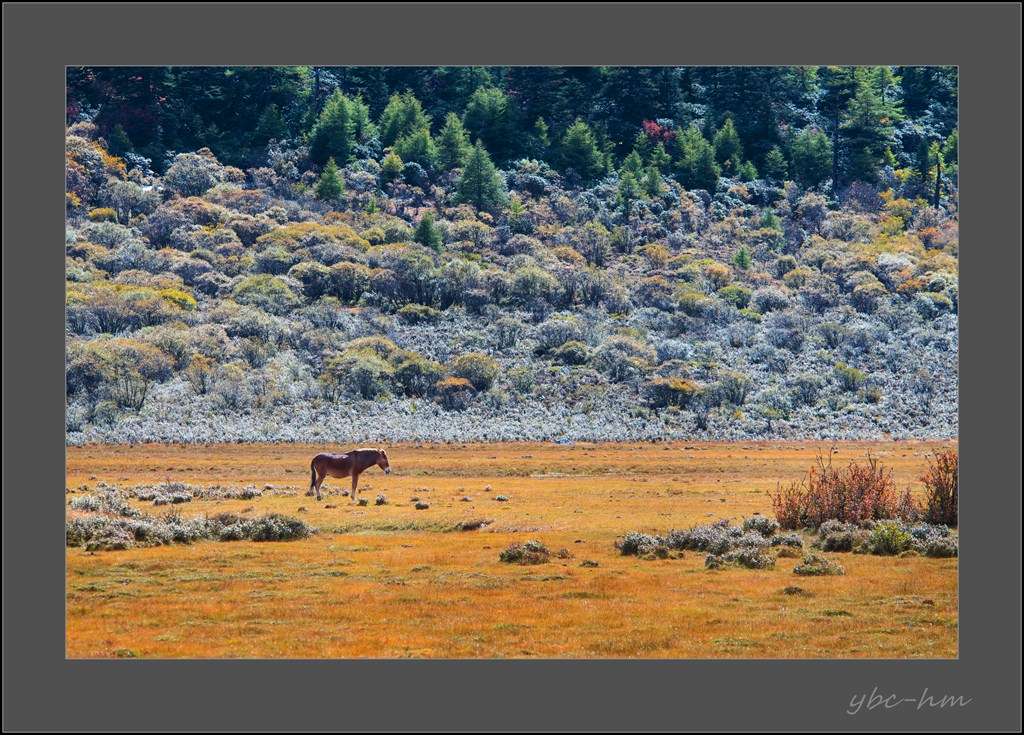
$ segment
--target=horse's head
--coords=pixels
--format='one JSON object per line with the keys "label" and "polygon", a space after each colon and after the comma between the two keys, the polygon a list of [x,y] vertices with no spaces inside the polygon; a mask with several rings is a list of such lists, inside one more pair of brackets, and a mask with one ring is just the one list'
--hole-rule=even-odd
{"label": "horse's head", "polygon": [[376,463],[386,474],[390,474],[391,470],[388,458],[385,450],[381,449],[378,452],[378,458]]}

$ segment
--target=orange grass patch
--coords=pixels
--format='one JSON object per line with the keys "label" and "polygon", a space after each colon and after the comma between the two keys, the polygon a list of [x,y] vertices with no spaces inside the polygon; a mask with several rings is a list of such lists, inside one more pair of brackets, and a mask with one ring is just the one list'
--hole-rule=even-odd
{"label": "orange grass patch", "polygon": [[[806,578],[791,573],[800,559],[780,558],[774,570],[704,570],[704,554],[688,552],[680,559],[647,561],[621,556],[612,543],[628,531],[660,533],[725,518],[738,522],[755,513],[772,514],[767,491],[801,477],[828,444],[750,443],[738,444],[551,444],[387,445],[393,471],[388,477],[375,468],[364,474],[359,485],[368,507],[329,492],[322,503],[304,495],[310,480],[309,461],[316,452],[344,449],[317,445],[95,446],[67,449],[67,487],[175,482],[197,485],[272,485],[261,498],[198,500],[174,507],[182,515],[223,512],[292,514],[321,530],[309,539],[283,543],[221,542],[93,553],[67,548],[67,657],[288,657],[847,658],[957,657],[957,560],[834,554],[848,574],[840,577]],[[956,443],[841,443],[833,462],[863,461],[869,451],[893,470],[897,486],[921,495],[927,453]],[[573,556],[534,566],[507,565],[497,559],[502,548],[533,538],[555,551],[566,548]],[[349,487],[349,480],[328,480],[324,487],[337,493]],[[489,522],[475,531],[454,530],[469,520]],[[168,508],[134,501],[145,512],[159,515]],[[430,503],[429,510],[415,510],[413,496]],[[378,493],[388,496],[388,505],[373,505]],[[783,594],[793,584],[809,594]]]}

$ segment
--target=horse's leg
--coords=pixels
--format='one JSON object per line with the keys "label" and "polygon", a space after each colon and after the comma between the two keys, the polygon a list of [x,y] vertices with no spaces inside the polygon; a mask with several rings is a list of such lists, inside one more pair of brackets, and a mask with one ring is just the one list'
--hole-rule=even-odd
{"label": "horse's leg", "polygon": [[321,486],[323,482],[327,475],[326,470],[317,473],[317,478],[315,482],[315,487],[317,499],[318,501],[322,500],[321,490]]}
{"label": "horse's leg", "polygon": [[354,502],[356,501],[356,496],[359,474],[357,471],[353,471],[352,476],[352,486],[351,495]]}

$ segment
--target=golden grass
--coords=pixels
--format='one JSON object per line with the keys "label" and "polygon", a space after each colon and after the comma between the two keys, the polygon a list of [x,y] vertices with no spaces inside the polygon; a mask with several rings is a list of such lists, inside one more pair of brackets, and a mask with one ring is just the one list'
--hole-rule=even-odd
{"label": "golden grass", "polygon": [[[819,445],[750,442],[742,444],[584,444],[388,445],[394,473],[387,477],[374,467],[361,478],[361,495],[371,502],[362,508],[336,493],[320,502],[303,494],[309,484],[309,461],[315,452],[342,448],[293,445],[148,446],[68,448],[66,486],[176,482],[198,485],[273,485],[263,496],[247,500],[198,500],[174,508],[181,513],[287,513],[321,529],[307,540],[282,543],[227,542],[91,553],[79,548],[67,549],[67,657],[402,657],[733,658],[957,657],[957,560],[835,555],[848,572],[842,577],[806,578],[791,574],[799,559],[779,559],[775,570],[704,570],[704,554],[688,552],[683,558],[653,561],[621,556],[612,542],[630,530],[657,533],[716,520],[772,513],[767,491],[801,477],[814,462]],[[869,451],[892,469],[898,486],[919,493],[928,453],[957,443],[841,443],[833,462],[863,461]],[[533,567],[500,564],[498,551],[529,538],[541,540],[552,552],[565,547],[573,556]],[[457,524],[475,520],[492,521],[479,530],[456,531]],[[335,492],[348,487],[348,480],[329,480],[324,487]],[[428,510],[415,510],[413,496],[430,503]],[[167,509],[138,502],[146,512],[158,514]],[[788,585],[800,586],[806,594],[783,594]],[[386,494],[389,505],[373,505],[377,493]],[[598,562],[598,567],[580,567],[585,558]]]}

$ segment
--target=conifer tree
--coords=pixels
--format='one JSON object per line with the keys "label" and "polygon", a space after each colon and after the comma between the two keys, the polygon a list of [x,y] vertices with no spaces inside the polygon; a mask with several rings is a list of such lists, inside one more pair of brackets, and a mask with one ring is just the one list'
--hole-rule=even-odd
{"label": "conifer tree", "polygon": [[745,244],[743,244],[738,251],[732,260],[732,263],[741,270],[747,270],[750,266],[752,262],[752,259],[748,250],[747,249]]}
{"label": "conifer tree", "polygon": [[721,128],[714,137],[713,141],[716,161],[725,175],[732,177],[737,175],[743,163],[742,159],[743,153],[741,143],[731,118],[727,118]]}
{"label": "conifer tree", "polygon": [[784,155],[778,146],[774,146],[766,156],[762,167],[764,175],[767,179],[776,182],[781,182],[787,179],[788,173],[788,166]]}
{"label": "conifer tree", "polygon": [[449,113],[446,118],[445,124],[440,131],[436,140],[436,159],[438,167],[443,171],[462,167],[467,159],[472,148],[468,134],[459,117],[454,113]]}
{"label": "conifer tree", "polygon": [[340,200],[344,190],[344,185],[337,164],[332,156],[327,162],[315,188],[316,197],[322,201],[333,202]]}
{"label": "conifer tree", "polygon": [[435,251],[440,253],[442,248],[442,236],[440,231],[434,221],[434,213],[428,210],[421,218],[413,234],[413,240],[418,243]]}
{"label": "conifer tree", "polygon": [[478,140],[471,151],[456,185],[456,197],[458,201],[471,204],[479,211],[486,211],[506,201],[501,177],[481,141]]}
{"label": "conifer tree", "polygon": [[577,179],[584,184],[588,184],[594,181],[604,170],[604,156],[598,146],[593,132],[589,126],[578,117],[573,125],[568,128],[562,140],[559,157],[561,166],[563,172]]}
{"label": "conifer tree", "polygon": [[344,164],[348,163],[353,142],[350,102],[339,89],[335,90],[327,101],[317,121],[310,134],[310,157],[313,162],[322,165],[331,157]]}

